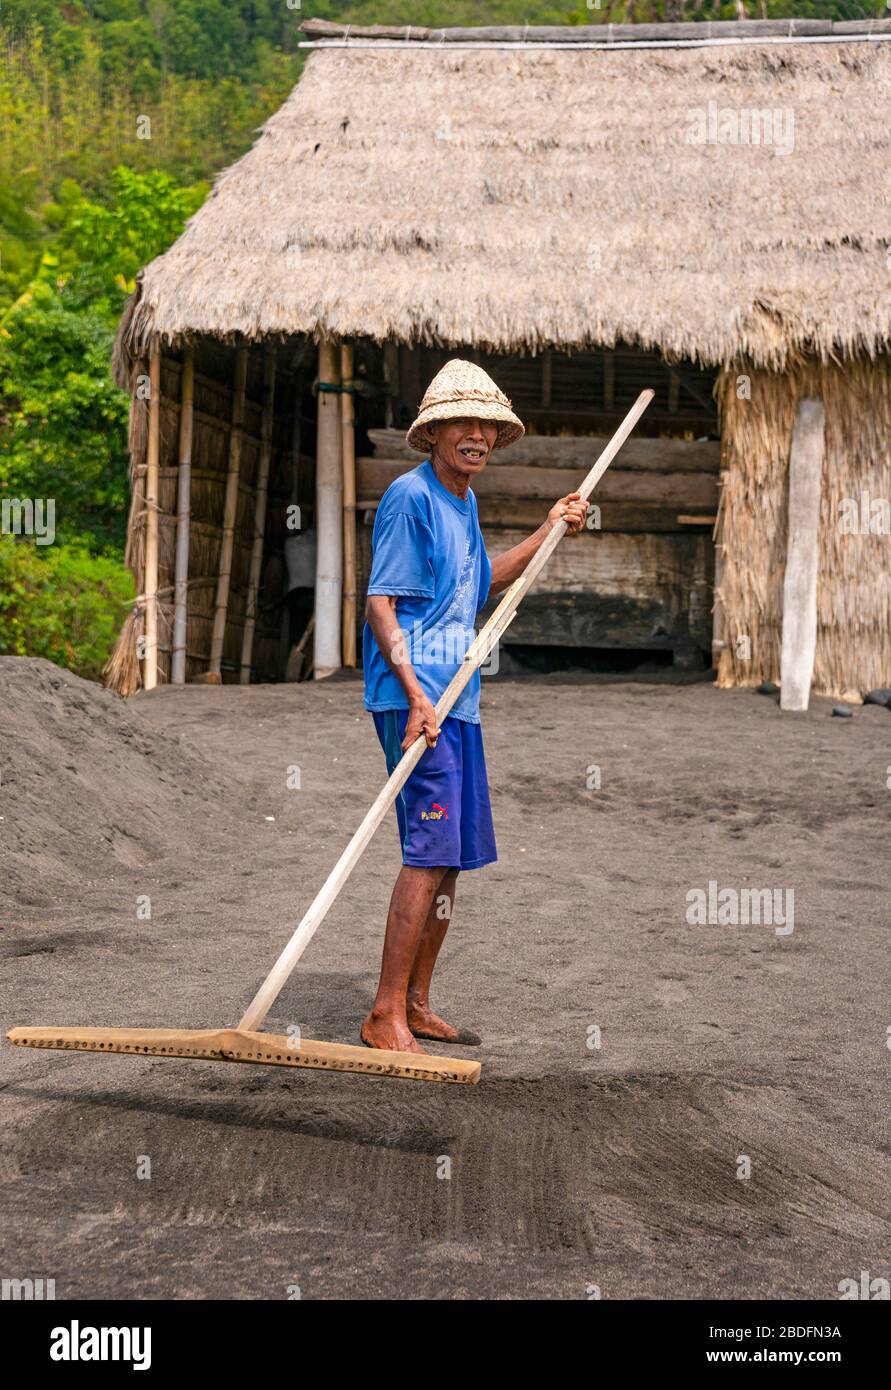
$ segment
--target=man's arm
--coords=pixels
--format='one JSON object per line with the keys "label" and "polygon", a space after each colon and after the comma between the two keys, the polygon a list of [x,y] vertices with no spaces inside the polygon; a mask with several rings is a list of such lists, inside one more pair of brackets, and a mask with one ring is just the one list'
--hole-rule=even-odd
{"label": "man's arm", "polygon": [[581,499],[579,492],[573,492],[560,499],[551,509],[544,523],[528,537],[515,546],[491,560],[491,572],[490,595],[502,592],[521,575],[548,535],[561,520],[565,520],[569,533],[578,533],[584,526],[589,504]]}
{"label": "man's arm", "polygon": [[369,595],[366,602],[365,616],[386,663],[397,677],[407,697],[409,706],[408,719],[402,745],[403,750],[407,749],[421,733],[425,735],[428,747],[434,747],[440,734],[433,705],[422,689],[408,655],[408,645],[396,615],[397,596],[389,595]]}

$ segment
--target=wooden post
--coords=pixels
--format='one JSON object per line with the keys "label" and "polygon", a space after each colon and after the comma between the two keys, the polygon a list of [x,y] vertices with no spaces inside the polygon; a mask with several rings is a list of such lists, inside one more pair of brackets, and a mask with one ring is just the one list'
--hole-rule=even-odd
{"label": "wooden post", "polygon": [[552,402],[552,355],[550,351],[545,351],[542,356],[542,381],[541,394],[542,398],[541,403],[543,408],[550,409]]}
{"label": "wooden post", "polygon": [[158,661],[158,575],[159,553],[159,479],[160,457],[160,366],[161,360],[160,347],[154,346],[150,356],[150,394],[145,494],[146,528],[144,586],[145,604],[143,684],[147,691],[157,686]]}
{"label": "wooden post", "polygon": [[338,355],[331,339],[320,342],[317,405],[316,524],[317,548],[315,596],[314,679],[323,679],[341,667],[341,638],[343,570],[343,479],[341,457],[342,426],[338,390],[340,384]]}
{"label": "wooden post", "polygon": [[807,397],[800,402],[793,430],[789,469],[787,557],[784,582],[781,669],[781,709],[797,711],[807,711],[816,649],[817,619],[816,590],[817,586],[819,513],[824,449],[825,412],[822,400]]}
{"label": "wooden post", "polygon": [[220,677],[225,633],[234,546],[234,535],[237,510],[248,351],[246,346],[240,346],[236,351],[229,449],[229,459],[222,534],[208,675]]}
{"label": "wooden post", "polygon": [[725,566],[725,549],[723,538],[725,520],[724,511],[726,503],[728,475],[725,471],[718,475],[720,491],[717,514],[713,529],[714,551],[713,621],[711,651],[713,668],[718,668],[722,651],[726,649],[726,620],[722,594],[722,588]]}
{"label": "wooden post", "polygon": [[174,587],[175,601],[171,672],[171,683],[185,684],[188,613],[188,588],[191,476],[191,461],[194,408],[194,349],[189,346],[184,349],[182,368],[177,487],[177,510]]}
{"label": "wooden post", "polygon": [[604,354],[603,360],[604,380],[604,395],[603,404],[605,412],[611,412],[614,408],[615,354],[611,351]]}
{"label": "wooden post", "polygon": [[385,378],[387,385],[387,394],[385,408],[385,426],[389,429],[394,427],[399,394],[399,348],[395,342],[387,341],[383,348]]}
{"label": "wooden post", "polygon": [[270,343],[266,348],[264,358],[263,398],[261,428],[261,441],[255,495],[254,533],[251,555],[241,656],[240,681],[242,685],[250,684],[252,655],[256,623],[259,588],[263,554],[274,419],[274,402],[276,359],[276,347]]}
{"label": "wooden post", "polygon": [[355,452],[355,398],[353,392],[353,347],[344,343],[341,347],[341,398],[343,498],[343,568],[342,631],[343,665],[348,668],[356,667],[357,582],[356,563],[356,475]]}
{"label": "wooden post", "polygon": [[[402,345],[399,351],[399,382],[400,404],[405,404],[412,413],[412,418],[417,412],[422,395],[420,367],[420,353],[417,347]],[[472,353],[468,351],[463,354],[468,360],[472,360]]]}

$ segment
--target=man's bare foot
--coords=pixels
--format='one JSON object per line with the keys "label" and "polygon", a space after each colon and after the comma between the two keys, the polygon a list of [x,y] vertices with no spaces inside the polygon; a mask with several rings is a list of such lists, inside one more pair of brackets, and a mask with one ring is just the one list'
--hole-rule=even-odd
{"label": "man's bare foot", "polygon": [[376,1014],[373,1010],[364,1021],[360,1030],[360,1038],[369,1047],[386,1050],[412,1052],[426,1055],[425,1049],[419,1046],[405,1020],[394,1015]]}
{"label": "man's bare foot", "polygon": [[465,1045],[478,1045],[481,1040],[477,1035],[467,1030],[457,1029],[445,1021],[428,1007],[409,1004],[407,1010],[408,1026],[415,1037],[450,1043],[461,1043]]}

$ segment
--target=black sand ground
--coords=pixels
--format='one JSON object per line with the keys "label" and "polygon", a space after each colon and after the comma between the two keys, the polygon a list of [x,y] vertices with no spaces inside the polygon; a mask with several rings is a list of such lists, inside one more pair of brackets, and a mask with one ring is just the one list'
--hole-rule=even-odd
{"label": "black sand ground", "polygon": [[[841,1279],[890,1275],[888,1090],[891,713],[875,706],[835,720],[822,700],[805,716],[782,716],[771,698],[710,688],[540,678],[487,685],[484,718],[501,862],[463,881],[435,1001],[445,1014],[484,1033],[482,1084],[471,1089],[298,1071],[1,1048],[0,1275],[55,1278],[57,1297],[292,1297],[520,1298],[655,1297],[837,1298]],[[0,658],[0,808],[3,851],[2,1028],[25,1023],[226,1026],[237,1018],[382,782],[381,757],[355,682],[241,689],[168,688],[126,703],[47,664]],[[277,1032],[296,1022],[309,1037],[353,1041],[372,992],[389,888],[399,865],[395,829],[384,826],[267,1021]],[[688,926],[685,894],[713,879],[723,886],[795,889],[795,932],[783,938],[766,926]],[[148,894],[152,920],[137,919],[137,897]],[[290,766],[300,765],[302,790],[287,788]],[[139,1155],[151,1158],[151,1179],[137,1179]],[[601,766],[601,790],[585,785],[593,764]]]}

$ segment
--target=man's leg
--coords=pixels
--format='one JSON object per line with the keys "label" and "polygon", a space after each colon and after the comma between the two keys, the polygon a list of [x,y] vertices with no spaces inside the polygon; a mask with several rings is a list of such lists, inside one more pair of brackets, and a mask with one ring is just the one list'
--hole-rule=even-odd
{"label": "man's leg", "polygon": [[434,868],[403,866],[395,884],[389,909],[378,990],[372,1010],[362,1025],[361,1034],[362,1040],[374,1047],[392,1050],[424,1052],[411,1033],[407,1017],[407,997],[412,970],[425,926],[430,917],[435,896],[447,871],[444,867]]}
{"label": "man's leg", "polygon": [[454,905],[458,868],[449,868],[444,873],[434,895],[420,939],[409,979],[407,995],[407,1021],[414,1035],[454,1043],[459,1040],[459,1031],[434,1013],[430,1008],[429,997],[432,974],[450,922]]}

